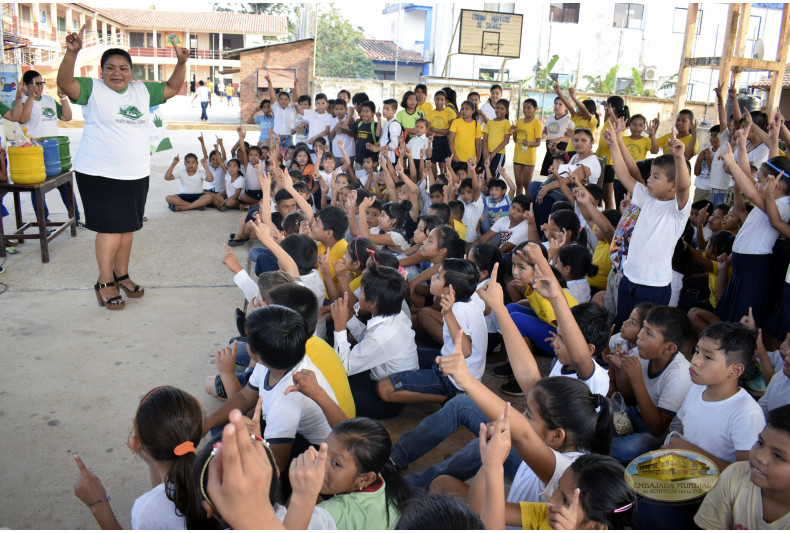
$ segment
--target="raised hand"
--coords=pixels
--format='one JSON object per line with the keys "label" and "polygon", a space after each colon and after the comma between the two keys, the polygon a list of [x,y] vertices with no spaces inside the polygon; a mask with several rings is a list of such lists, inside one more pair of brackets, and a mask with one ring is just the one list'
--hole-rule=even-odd
{"label": "raised hand", "polygon": [[445,375],[453,378],[459,386],[464,387],[463,383],[467,383],[474,379],[469,372],[462,350],[463,335],[463,331],[460,329],[454,340],[454,351],[448,355],[436,357],[436,361],[440,369]]}
{"label": "raised hand", "polygon": [[501,467],[507,458],[511,450],[510,419],[510,414],[511,404],[508,402],[505,407],[504,413],[498,417],[494,423],[487,425],[481,422],[479,433],[479,444],[481,460],[484,467]]}
{"label": "raised hand", "polygon": [[224,245],[226,251],[223,255],[222,259],[222,263],[226,265],[234,274],[240,272],[243,268],[240,263],[234,252],[226,245]]}
{"label": "raised hand", "polygon": [[233,372],[235,368],[236,358],[238,349],[238,345],[237,341],[234,341],[232,347],[224,347],[217,351],[215,355],[217,369],[220,374]]}
{"label": "raised hand", "polygon": [[331,312],[335,327],[335,331],[341,331],[345,330],[348,321],[350,317],[347,301],[348,301],[348,293],[345,293],[343,297],[336,299],[331,305]]}
{"label": "raised hand", "polygon": [[624,196],[620,203],[620,207],[621,213],[625,212],[631,205],[631,197],[630,193],[627,192]]}
{"label": "raised hand", "polygon": [[448,314],[452,312],[452,308],[456,300],[454,288],[450,285],[449,291],[443,294],[441,298],[441,312],[443,316]]}
{"label": "raised hand", "polygon": [[202,144],[204,144],[204,137],[202,131],[201,133],[198,137],[199,142]]}
{"label": "raised hand", "polygon": [[185,64],[189,57],[190,53],[189,49],[182,47],[177,46],[175,43],[171,43],[173,47],[176,54],[178,64]]}
{"label": "raised hand", "polygon": [[574,530],[579,529],[580,525],[585,521],[585,515],[579,501],[580,497],[580,489],[576,488],[573,493],[571,501],[568,505],[560,504],[547,503],[548,513],[548,522],[551,527],[556,530]]}
{"label": "raised hand", "polygon": [[91,506],[103,500],[106,496],[106,491],[98,477],[89,470],[82,460],[76,452],[73,456],[79,470],[79,477],[74,486],[74,494],[85,504]]}
{"label": "raised hand", "polygon": [[500,263],[496,263],[492,269],[488,281],[484,287],[476,291],[478,295],[489,308],[493,309],[499,306],[504,306],[504,294],[501,284],[495,281],[498,275],[498,271],[500,267]]}
{"label": "raised hand", "polygon": [[174,166],[179,163],[180,159],[180,157],[181,156],[177,155],[173,158],[172,165]]}
{"label": "raised hand", "polygon": [[326,443],[322,443],[317,451],[311,446],[290,463],[289,478],[293,492],[293,499],[303,498],[305,502],[314,502],[318,499],[326,474],[326,464],[328,447]]}
{"label": "raised hand", "polygon": [[298,371],[293,371],[292,374],[294,384],[285,389],[284,394],[286,395],[292,392],[300,392],[313,400],[323,390],[317,380],[315,373],[312,370],[306,369]]}
{"label": "raised hand", "polygon": [[71,33],[66,36],[66,43],[67,51],[76,52],[82,48],[84,35],[87,24],[86,22],[80,29],[78,33]]}

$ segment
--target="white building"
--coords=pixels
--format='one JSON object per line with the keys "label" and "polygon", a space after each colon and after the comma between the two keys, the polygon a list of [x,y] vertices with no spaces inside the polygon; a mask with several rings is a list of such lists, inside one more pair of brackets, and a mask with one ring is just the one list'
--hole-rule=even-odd
{"label": "white building", "polygon": [[[656,89],[679,70],[688,3],[678,2],[621,3],[609,2],[556,3],[535,1],[505,4],[460,1],[452,3],[438,2],[386,4],[382,12],[384,24],[372,24],[365,29],[376,27],[377,38],[390,38],[403,48],[416,51],[431,62],[423,70],[423,75],[441,76],[449,52],[447,77],[479,79],[481,74],[497,77],[503,61],[498,57],[457,54],[458,36],[451,42],[461,9],[482,10],[515,13],[524,15],[520,58],[508,60],[504,66],[504,79],[518,80],[534,76],[536,60],[544,67],[553,54],[560,57],[552,72],[562,81],[577,80],[580,91],[586,87],[585,75],[604,77],[614,65],[619,65],[616,89],[627,87],[632,81],[632,68],[636,68],[645,81],[645,88]],[[753,3],[751,9],[750,24],[744,55],[751,56],[758,38],[764,43],[764,58],[774,60],[779,39],[782,3]],[[721,54],[728,9],[727,3],[701,3],[700,8],[693,57],[716,56]],[[711,101],[718,73],[707,69],[692,69],[687,96],[690,101]],[[744,73],[740,83],[743,88],[767,75],[761,73]]]}

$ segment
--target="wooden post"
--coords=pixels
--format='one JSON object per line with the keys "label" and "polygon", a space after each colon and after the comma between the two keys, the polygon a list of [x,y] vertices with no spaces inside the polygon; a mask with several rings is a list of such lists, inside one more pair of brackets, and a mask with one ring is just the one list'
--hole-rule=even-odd
{"label": "wooden post", "polygon": [[723,48],[720,65],[719,84],[724,86],[725,92],[730,83],[730,76],[732,63],[732,59],[736,38],[740,13],[740,4],[730,4],[728,12],[727,25],[725,29],[725,35]]}
{"label": "wooden post", "polygon": [[[749,29],[750,21],[751,3],[742,3],[740,6],[741,12],[740,10],[738,25],[738,31],[735,46],[735,56],[740,57],[744,57],[746,38]],[[734,68],[732,75],[732,84],[737,89],[738,88],[742,71],[740,68]]]}
{"label": "wooden post", "polygon": [[696,23],[699,3],[690,3],[688,6],[685,33],[680,65],[678,83],[676,89],[675,103],[673,109],[673,116],[677,115],[678,111],[685,107],[686,99],[686,94],[690,73],[690,67],[685,66],[686,58],[690,58],[692,54],[693,44],[696,31]]}
{"label": "wooden post", "polygon": [[790,5],[785,4],[783,8],[782,19],[777,57],[778,66],[773,78],[769,93],[766,112],[770,115],[778,107],[781,96],[784,75],[788,54],[788,46],[790,42]]}

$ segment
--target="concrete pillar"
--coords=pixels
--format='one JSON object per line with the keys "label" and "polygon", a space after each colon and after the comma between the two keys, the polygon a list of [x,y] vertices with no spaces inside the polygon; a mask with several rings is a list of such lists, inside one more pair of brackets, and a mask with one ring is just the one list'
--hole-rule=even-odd
{"label": "concrete pillar", "polygon": [[41,37],[40,30],[41,32],[41,20],[40,18],[41,14],[39,6],[39,3],[35,2],[31,4],[31,9],[32,13],[31,15],[32,21],[31,21],[34,29],[35,37]]}
{"label": "concrete pillar", "polygon": [[219,34],[219,38],[218,47],[219,53],[218,57],[221,61],[223,58],[223,52],[222,54],[223,48],[223,34],[221,31]]}
{"label": "concrete pillar", "polygon": [[65,13],[65,20],[66,30],[67,34],[73,32],[73,11],[70,4],[66,4],[67,6]]}
{"label": "concrete pillar", "polygon": [[52,2],[50,5],[50,15],[52,30],[52,40],[56,41],[60,41],[57,34],[58,24],[57,3]]}

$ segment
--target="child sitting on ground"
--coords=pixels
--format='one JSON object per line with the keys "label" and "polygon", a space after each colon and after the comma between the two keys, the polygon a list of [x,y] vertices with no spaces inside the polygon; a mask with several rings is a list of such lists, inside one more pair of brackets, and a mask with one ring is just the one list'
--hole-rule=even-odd
{"label": "child sitting on ground", "polygon": [[[335,332],[335,348],[349,376],[358,416],[366,416],[374,418],[391,418],[400,413],[405,404],[384,402],[376,393],[376,384],[396,373],[418,370],[418,358],[410,314],[403,304],[408,294],[408,285],[403,276],[395,269],[379,266],[375,263],[366,269],[362,276],[358,312],[349,318],[348,295],[333,302],[331,309]],[[364,324],[356,317],[358,313],[370,314],[371,318]],[[352,349],[346,332],[351,333],[358,343]]]}
{"label": "child sitting on ground", "polygon": [[527,241],[529,230],[525,214],[532,209],[532,201],[528,196],[521,194],[512,198],[512,202],[509,206],[507,215],[495,221],[487,232],[480,236],[480,242],[488,242],[496,238],[502,253],[510,253],[517,247]]}
{"label": "child sitting on ground", "polygon": [[212,182],[214,178],[204,158],[202,162],[203,168],[198,168],[198,158],[194,153],[188,153],[184,159],[184,168],[173,172],[180,160],[179,155],[175,156],[164,177],[168,181],[178,179],[180,183],[180,192],[176,195],[168,195],[165,199],[170,210],[174,212],[198,209],[204,210],[206,206],[211,205],[213,199],[211,195],[204,192],[203,181]]}
{"label": "child sitting on ground", "polygon": [[283,394],[286,389],[295,383],[291,372],[306,369],[314,372],[320,385],[334,401],[336,397],[326,378],[305,354],[305,342],[309,339],[306,320],[295,311],[279,305],[270,305],[255,310],[247,316],[247,339],[249,356],[257,363],[249,382],[242,390],[229,397],[227,401],[207,418],[203,426],[204,435],[211,429],[227,422],[229,413],[234,409],[248,411],[254,407],[260,396],[262,400],[261,417],[264,438],[269,441],[278,466],[282,470],[288,467],[291,458],[299,454],[311,444],[317,445],[326,440],[331,430],[321,409],[314,401],[299,393]]}
{"label": "child sitting on ground", "polygon": [[557,270],[562,274],[566,281],[568,291],[576,299],[578,303],[585,303],[590,301],[590,286],[587,279],[596,275],[598,271],[598,267],[592,264],[592,255],[588,249],[584,246],[575,243],[564,246],[559,249],[556,264]]}
{"label": "child sitting on ground", "polygon": [[[643,302],[634,307],[629,317],[622,325],[620,332],[614,334],[610,337],[608,345],[603,354],[604,361],[608,362],[608,358],[609,354],[617,350],[626,350],[628,356],[639,356],[639,350],[637,346],[637,338],[643,326],[644,321],[648,313],[654,306],[648,302]],[[612,375],[615,370],[611,370]]]}
{"label": "child sitting on ground", "polygon": [[441,300],[443,337],[444,343],[440,351],[433,349],[419,349],[420,359],[420,370],[396,373],[376,384],[379,397],[386,401],[397,403],[421,403],[426,402],[441,403],[461,392],[452,380],[440,372],[434,360],[437,355],[451,353],[455,348],[458,333],[462,332],[462,353],[468,358],[472,374],[479,380],[484,371],[487,346],[487,331],[484,313],[484,304],[475,293],[479,276],[476,266],[470,261],[463,259],[444,259],[440,271],[431,278],[430,292],[436,298]]}
{"label": "child sitting on ground", "polygon": [[682,426],[682,436],[674,431],[667,440],[666,448],[691,450],[711,459],[721,471],[733,462],[748,460],[749,451],[765,424],[763,412],[755,400],[743,389],[739,387],[739,380],[745,369],[751,364],[755,349],[755,334],[743,325],[726,322],[720,322],[710,325],[701,333],[690,367],[691,385],[676,416]]}
{"label": "child sitting on ground", "polygon": [[769,412],[766,418],[766,425],[751,448],[748,462],[744,460],[731,465],[719,475],[716,485],[707,494],[694,519],[702,529],[740,530],[786,530],[790,529],[790,502],[787,498],[787,487],[790,480],[786,461],[790,454],[790,405],[784,405]]}
{"label": "child sitting on ground", "polygon": [[468,233],[475,234],[474,230],[470,231],[464,222],[464,211],[465,211],[463,202],[456,200],[450,200],[447,204],[450,209],[450,221],[452,226],[458,233],[461,238],[465,240]]}
{"label": "child sitting on ground", "polygon": [[680,309],[664,306],[655,306],[647,314],[637,340],[639,355],[635,357],[627,355],[625,348],[610,353],[609,360],[614,370],[616,391],[620,392],[626,400],[635,399],[636,406],[629,405],[626,412],[634,428],[634,433],[614,438],[611,455],[625,465],[637,456],[660,447],[691,385],[689,373],[690,364],[681,351],[692,334],[687,316]]}

